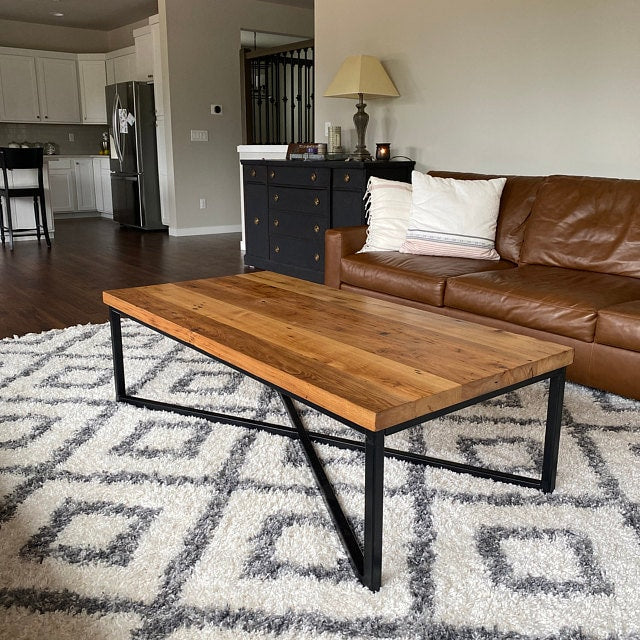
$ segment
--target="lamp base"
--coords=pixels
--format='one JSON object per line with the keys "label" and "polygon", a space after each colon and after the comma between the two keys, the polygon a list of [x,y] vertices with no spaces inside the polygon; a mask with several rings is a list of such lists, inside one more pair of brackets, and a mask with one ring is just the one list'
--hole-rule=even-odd
{"label": "lamp base", "polygon": [[357,144],[355,150],[349,155],[350,159],[361,161],[372,160],[372,154],[366,149],[365,140],[365,134],[369,119],[369,115],[365,111],[366,104],[363,101],[363,94],[360,92],[357,107],[357,113],[353,115],[353,119],[357,135]]}

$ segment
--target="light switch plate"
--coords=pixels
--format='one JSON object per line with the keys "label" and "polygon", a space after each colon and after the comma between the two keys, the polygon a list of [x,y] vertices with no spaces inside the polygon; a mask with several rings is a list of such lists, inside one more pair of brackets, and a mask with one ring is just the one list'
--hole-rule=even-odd
{"label": "light switch plate", "polygon": [[208,130],[190,130],[190,140],[194,142],[208,142]]}

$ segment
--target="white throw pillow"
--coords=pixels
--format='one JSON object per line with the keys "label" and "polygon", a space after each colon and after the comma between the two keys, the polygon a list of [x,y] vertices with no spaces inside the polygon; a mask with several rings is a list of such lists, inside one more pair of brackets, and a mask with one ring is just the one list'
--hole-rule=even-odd
{"label": "white throw pillow", "polygon": [[411,207],[412,193],[412,184],[372,177],[368,181],[365,197],[368,224],[366,244],[359,252],[386,251],[398,251],[405,240]]}
{"label": "white throw pillow", "polygon": [[412,175],[413,191],[410,218],[405,239],[399,251],[405,253],[497,260],[501,258],[495,249],[495,239],[500,200],[506,177],[487,180],[459,180],[451,178],[440,178],[414,171]]}

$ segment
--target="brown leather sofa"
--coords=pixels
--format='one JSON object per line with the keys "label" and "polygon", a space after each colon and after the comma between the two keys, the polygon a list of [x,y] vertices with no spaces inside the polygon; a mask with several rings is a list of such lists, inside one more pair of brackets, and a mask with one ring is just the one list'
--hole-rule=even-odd
{"label": "brown leather sofa", "polygon": [[[546,177],[508,176],[502,195],[495,243],[500,261],[491,261],[404,254],[396,252],[356,253],[365,243],[366,227],[350,227],[326,231],[325,284],[331,286],[568,345],[575,349],[575,361],[567,370],[569,380],[640,400],[640,181],[556,175]],[[493,175],[430,172],[435,176],[463,179],[490,179]]]}

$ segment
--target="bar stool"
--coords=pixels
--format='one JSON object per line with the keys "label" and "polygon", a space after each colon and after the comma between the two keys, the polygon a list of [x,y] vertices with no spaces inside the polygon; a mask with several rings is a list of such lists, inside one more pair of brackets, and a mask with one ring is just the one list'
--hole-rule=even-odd
{"label": "bar stool", "polygon": [[[0,234],[2,245],[5,245],[5,234],[7,235],[10,249],[14,249],[14,236],[23,236],[36,235],[39,242],[41,237],[41,231],[44,236],[48,247],[52,247],[47,224],[43,178],[43,148],[14,148],[0,147],[0,163],[3,181],[0,187]],[[11,208],[11,198],[32,196],[34,205],[35,228],[13,228],[13,224]],[[38,181],[37,186],[10,186],[8,172],[19,169],[37,169]],[[6,222],[3,207],[3,199],[6,210]]]}

